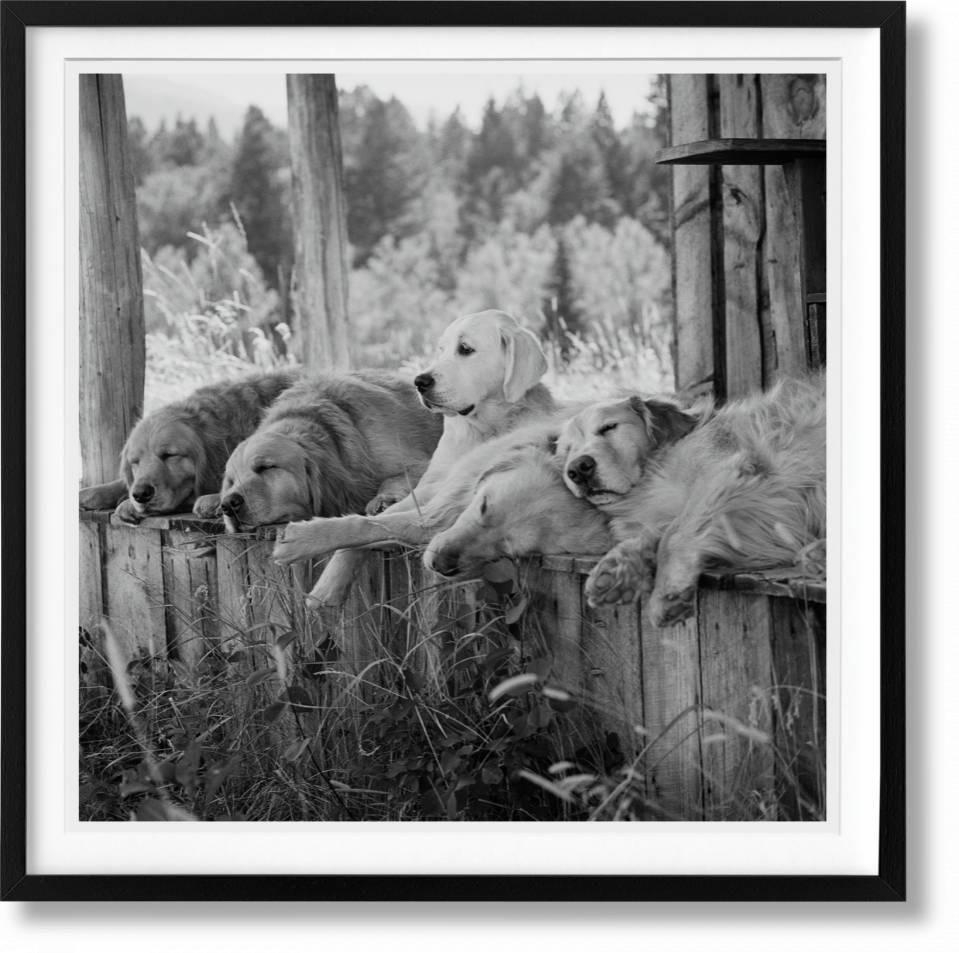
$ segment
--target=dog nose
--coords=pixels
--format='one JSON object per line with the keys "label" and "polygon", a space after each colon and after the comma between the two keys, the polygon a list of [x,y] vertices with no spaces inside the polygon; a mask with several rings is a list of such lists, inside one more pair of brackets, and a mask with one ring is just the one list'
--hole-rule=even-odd
{"label": "dog nose", "polygon": [[232,514],[236,513],[242,506],[244,501],[242,496],[237,493],[230,493],[221,499],[220,505],[222,510]]}
{"label": "dog nose", "polygon": [[152,485],[144,484],[134,488],[131,493],[132,498],[139,503],[146,503],[154,497],[155,489]]}
{"label": "dog nose", "polygon": [[433,551],[431,559],[431,569],[438,574],[445,576],[455,575],[458,570],[459,554],[458,550],[452,549],[438,549]]}
{"label": "dog nose", "polygon": [[414,384],[417,390],[421,393],[425,392],[433,386],[435,382],[433,375],[429,373],[420,373],[414,380]]}
{"label": "dog nose", "polygon": [[577,484],[586,483],[595,472],[596,464],[595,459],[588,455],[583,455],[574,459],[570,464],[567,470],[567,475],[572,482]]}

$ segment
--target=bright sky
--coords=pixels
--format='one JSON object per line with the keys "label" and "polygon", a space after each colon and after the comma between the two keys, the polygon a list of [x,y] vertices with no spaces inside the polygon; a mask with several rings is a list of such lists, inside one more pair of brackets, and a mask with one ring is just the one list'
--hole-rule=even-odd
{"label": "bright sky", "polygon": [[[499,104],[520,85],[529,96],[537,92],[550,111],[558,104],[560,94],[579,89],[587,106],[593,109],[601,91],[605,91],[617,127],[627,125],[634,111],[646,111],[646,100],[653,77],[647,74],[601,74],[564,75],[508,73],[473,75],[398,75],[339,73],[336,80],[342,89],[367,84],[380,99],[395,96],[408,107],[418,125],[424,127],[431,113],[445,119],[458,105],[467,123],[477,127],[486,101],[492,95]],[[171,125],[179,114],[185,118],[194,117],[202,124],[212,115],[226,139],[240,130],[248,105],[257,104],[275,125],[286,126],[285,75],[234,75],[142,74],[124,75],[127,115],[140,117],[151,131],[164,119]]]}

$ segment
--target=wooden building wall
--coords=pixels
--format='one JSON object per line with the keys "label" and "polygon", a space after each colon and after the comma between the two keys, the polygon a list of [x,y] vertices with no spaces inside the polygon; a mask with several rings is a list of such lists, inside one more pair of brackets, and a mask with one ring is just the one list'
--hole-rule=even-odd
{"label": "wooden building wall", "polygon": [[[825,288],[804,287],[803,272],[825,268],[825,202],[798,203],[789,179],[795,163],[673,165],[674,283],[676,314],[676,388],[715,393],[719,398],[734,397],[771,384],[781,375],[801,373],[822,363],[824,350]],[[825,76],[785,74],[677,74],[668,77],[671,146],[708,140],[826,140]]]}

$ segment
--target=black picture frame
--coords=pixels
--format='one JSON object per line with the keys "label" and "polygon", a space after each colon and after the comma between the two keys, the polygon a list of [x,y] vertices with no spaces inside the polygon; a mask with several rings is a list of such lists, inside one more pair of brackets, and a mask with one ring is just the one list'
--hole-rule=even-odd
{"label": "black picture frame", "polygon": [[[2,101],[2,276],[3,280],[2,441],[4,468],[2,494],[4,588],[2,614],[2,788],[0,792],[0,898],[7,900],[589,900],[622,901],[707,900],[900,901],[906,899],[905,781],[905,2],[595,3],[415,2],[378,3],[240,2],[13,2],[0,3],[4,95]],[[738,28],[759,27],[852,28],[880,30],[881,315],[881,593],[880,815],[877,876],[100,876],[40,876],[27,873],[26,698],[27,619],[26,614],[26,302],[25,33],[33,26],[220,26],[581,26]]]}

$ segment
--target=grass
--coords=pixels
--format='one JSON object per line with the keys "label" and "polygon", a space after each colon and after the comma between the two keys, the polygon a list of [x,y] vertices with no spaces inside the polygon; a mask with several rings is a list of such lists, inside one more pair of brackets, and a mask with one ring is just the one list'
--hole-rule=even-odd
{"label": "grass", "polygon": [[[81,818],[87,820],[601,820],[818,818],[825,800],[818,763],[822,738],[808,736],[816,700],[807,687],[749,686],[721,712],[691,704],[653,731],[644,726],[630,657],[637,651],[634,622],[578,610],[575,619],[563,615],[571,579],[528,563],[514,576],[468,585],[436,584],[413,557],[373,554],[378,565],[342,612],[308,614],[302,604],[303,579],[267,564],[268,542],[233,542],[231,572],[244,588],[241,603],[212,616],[207,593],[190,602],[154,593],[150,597],[167,603],[167,629],[176,633],[169,654],[131,649],[122,618],[85,636],[81,658]],[[695,803],[678,808],[669,791],[680,773],[699,788]]]}

